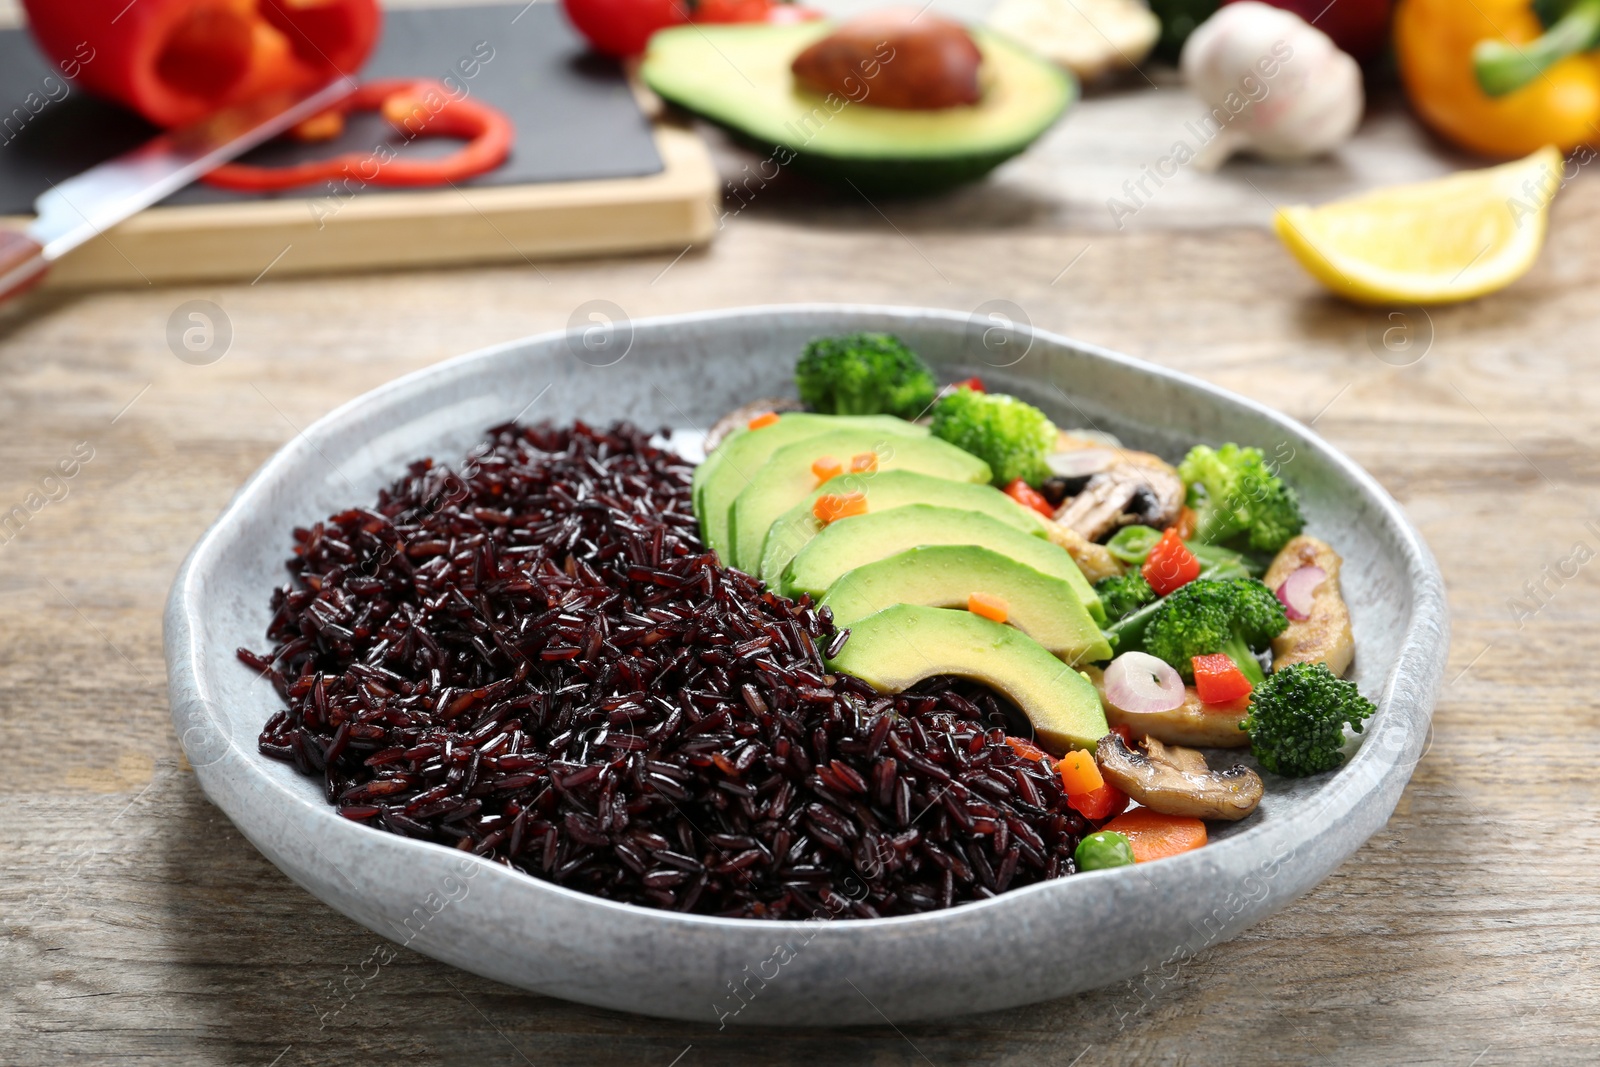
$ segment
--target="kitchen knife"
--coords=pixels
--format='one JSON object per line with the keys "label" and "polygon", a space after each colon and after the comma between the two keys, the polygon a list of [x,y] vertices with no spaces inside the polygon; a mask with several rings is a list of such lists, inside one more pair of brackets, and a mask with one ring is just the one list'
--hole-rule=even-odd
{"label": "kitchen knife", "polygon": [[53,186],[35,201],[36,220],[24,230],[0,229],[0,302],[38,283],[53,261],[111,227],[187,185],[209,171],[338,103],[358,87],[353,79],[345,76],[315,91],[274,95],[217,113],[201,122],[162,134],[146,144]]}

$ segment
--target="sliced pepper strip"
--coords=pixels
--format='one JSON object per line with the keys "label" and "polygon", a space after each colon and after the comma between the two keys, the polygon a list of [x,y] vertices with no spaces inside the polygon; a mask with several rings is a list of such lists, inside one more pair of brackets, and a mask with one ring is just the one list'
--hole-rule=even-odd
{"label": "sliced pepper strip", "polygon": [[385,145],[371,152],[344,153],[324,159],[281,167],[268,167],[237,163],[225,164],[209,173],[204,180],[213,186],[245,192],[281,191],[313,183],[350,178],[364,184],[397,187],[433,186],[463,180],[499,167],[509,153],[513,139],[513,125],[503,113],[492,107],[467,98],[454,99],[441,83],[428,80],[387,79],[366,83],[336,108],[341,114],[353,110],[380,110],[407,140],[426,135],[465,138],[469,142],[453,155],[437,159],[403,159]]}

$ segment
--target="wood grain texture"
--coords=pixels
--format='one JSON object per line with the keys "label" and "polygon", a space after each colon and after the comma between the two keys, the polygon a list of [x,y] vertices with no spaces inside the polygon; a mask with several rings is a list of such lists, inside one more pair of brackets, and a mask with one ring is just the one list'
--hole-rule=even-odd
{"label": "wood grain texture", "polygon": [[[876,1064],[1591,1064],[1600,1045],[1600,823],[1597,603],[1594,565],[1559,570],[1579,543],[1600,551],[1600,384],[1594,372],[1600,274],[1600,184],[1584,175],[1558,199],[1549,247],[1531,276],[1497,297],[1411,319],[1432,345],[1408,367],[1378,359],[1386,317],[1328,299],[1257,225],[1107,230],[1082,220],[1094,205],[1048,194],[1010,170],[988,186],[924,205],[854,203],[781,181],[728,213],[711,249],[648,257],[434,272],[30,296],[0,318],[0,515],[21,504],[28,521],[0,534],[0,1064],[506,1064],[569,1065]],[[1453,662],[1430,746],[1390,825],[1317,889],[1244,935],[1129,986],[986,1016],[837,1032],[738,1032],[624,1016],[518,992],[407,953],[375,969],[376,936],[324,907],[276,872],[202,797],[169,729],[160,644],[160,608],[180,558],[245,477],[305,424],[370,387],[478,346],[564,325],[577,305],[602,296],[635,315],[792,300],[869,301],[970,309],[989,299],[1011,299],[1038,325],[1200,375],[1310,421],[1395,493],[1440,557],[1454,610]],[[168,316],[191,299],[213,300],[232,323],[231,349],[208,366],[180,361],[168,347]],[[1541,582],[1547,606],[1520,620],[1510,603]],[[76,455],[74,477],[46,477]]]}

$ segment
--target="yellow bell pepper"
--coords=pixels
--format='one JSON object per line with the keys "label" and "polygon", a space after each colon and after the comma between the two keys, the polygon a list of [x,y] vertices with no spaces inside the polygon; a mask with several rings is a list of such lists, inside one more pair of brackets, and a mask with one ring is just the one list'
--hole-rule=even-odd
{"label": "yellow bell pepper", "polygon": [[1591,53],[1600,24],[1600,5],[1589,0],[1545,5],[1561,17],[1548,28],[1535,11],[1539,0],[1403,0],[1395,19],[1395,50],[1404,86],[1415,110],[1441,136],[1467,149],[1491,157],[1521,157],[1551,143],[1566,151],[1579,145],[1600,143],[1600,59]]}

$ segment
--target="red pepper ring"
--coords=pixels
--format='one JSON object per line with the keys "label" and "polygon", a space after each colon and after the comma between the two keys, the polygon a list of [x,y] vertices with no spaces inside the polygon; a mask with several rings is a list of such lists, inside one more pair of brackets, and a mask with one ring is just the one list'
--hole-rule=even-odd
{"label": "red pepper ring", "polygon": [[388,79],[365,84],[333,110],[342,115],[352,110],[379,110],[408,141],[424,135],[463,138],[469,142],[457,152],[441,159],[404,159],[386,144],[364,153],[348,152],[326,159],[280,167],[232,163],[213,169],[203,180],[216,187],[245,192],[281,191],[318,182],[349,179],[362,184],[396,187],[434,186],[467,179],[497,168],[509,155],[515,133],[510,119],[497,109],[467,98],[452,98],[444,86],[435,81]]}

